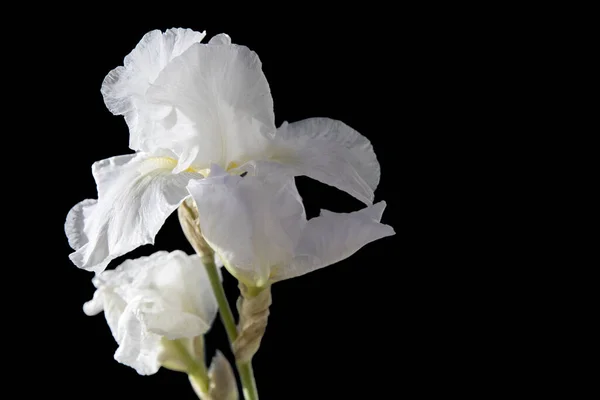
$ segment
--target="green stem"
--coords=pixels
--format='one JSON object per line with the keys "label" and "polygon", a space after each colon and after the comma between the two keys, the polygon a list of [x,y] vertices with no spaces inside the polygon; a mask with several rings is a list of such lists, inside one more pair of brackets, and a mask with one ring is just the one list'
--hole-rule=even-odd
{"label": "green stem", "polygon": [[245,399],[250,400],[258,400],[258,393],[255,380],[252,366],[250,362],[242,364],[238,362],[237,366],[242,384],[243,391]]}
{"label": "green stem", "polygon": [[[201,258],[207,270],[208,276],[219,307],[220,315],[231,345],[236,340],[238,335],[234,317],[228,302],[212,255],[207,255]],[[240,377],[245,400],[257,400],[259,399],[251,362],[245,363],[236,363]]]}
{"label": "green stem", "polygon": [[218,304],[220,315],[229,339],[230,343],[233,343],[237,337],[237,330],[234,318],[223,288],[216,266],[214,262],[213,256],[203,257],[203,262],[206,268],[210,282]]}
{"label": "green stem", "polygon": [[178,354],[180,359],[187,368],[186,372],[190,377],[196,383],[203,393],[208,393],[209,387],[209,380],[206,367],[203,362],[196,362],[180,340],[172,340],[167,342]]}

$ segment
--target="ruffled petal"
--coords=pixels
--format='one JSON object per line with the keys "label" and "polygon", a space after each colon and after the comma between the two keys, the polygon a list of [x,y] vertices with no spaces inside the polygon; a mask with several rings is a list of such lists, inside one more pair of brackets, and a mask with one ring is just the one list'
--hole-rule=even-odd
{"label": "ruffled petal", "polygon": [[171,173],[176,164],[174,160],[161,157],[153,157],[143,154],[139,154],[134,157],[122,156],[98,162],[92,168],[98,186],[99,198],[96,202],[88,200],[77,204],[68,214],[65,229],[69,242],[76,251],[70,255],[70,259],[80,268],[97,272],[104,270],[110,261],[144,244],[153,243],[156,234],[166,219],[188,195],[186,185],[190,179],[200,179],[201,175],[193,172]]}
{"label": "ruffled petal", "polygon": [[379,222],[386,205],[384,201],[354,213],[336,213],[323,210],[320,216],[309,220],[306,226],[301,239],[295,251],[295,255],[291,263],[284,268],[279,269],[273,280],[278,281],[299,276],[335,263],[349,257],[365,245],[376,240],[395,234],[393,228]]}
{"label": "ruffled petal", "polygon": [[218,310],[218,306],[206,271],[198,255],[188,255],[181,251],[175,251],[162,256],[148,259],[144,261],[144,267],[136,276],[130,287],[131,296],[143,295],[144,301],[140,302],[137,314],[144,322],[146,329],[165,337],[170,340],[201,335],[207,332],[215,318]]}
{"label": "ruffled petal", "polygon": [[74,250],[78,250],[87,243],[87,238],[84,232],[84,222],[94,208],[97,202],[97,199],[87,199],[78,203],[71,209],[67,215],[64,229],[69,244]]}
{"label": "ruffled petal", "polygon": [[372,204],[374,193],[380,178],[380,167],[371,144],[369,140],[343,122],[327,118],[311,118],[289,124],[285,122],[277,131],[273,146],[271,147],[269,160],[278,162],[278,168],[284,172],[295,176],[304,175],[347,192],[368,205]]}
{"label": "ruffled petal", "polygon": [[104,303],[103,307],[104,315],[110,330],[114,338],[118,341],[117,337],[118,333],[118,327],[119,321],[121,317],[125,311],[127,304],[120,296],[108,290],[104,295]]}
{"label": "ruffled petal", "polygon": [[[161,293],[147,293],[142,295],[143,299],[137,302],[135,310],[136,315],[143,325],[145,330],[159,335],[171,340],[187,337],[192,337],[203,334],[209,330],[211,321],[206,321],[199,316],[181,309],[178,305],[179,299],[175,299],[174,303],[169,297],[169,294]],[[198,269],[203,268],[198,265]]]}
{"label": "ruffled petal", "polygon": [[181,251],[168,252],[160,251],[149,256],[126,261],[113,270],[107,270],[95,276],[93,282],[97,289],[93,299],[84,305],[84,309],[88,315],[97,313],[103,309],[110,328],[119,346],[115,356],[116,360],[134,368],[142,375],[156,373],[162,361],[168,361],[169,368],[175,368],[177,363],[164,347],[165,341],[179,339],[198,357],[202,356],[201,336],[208,331],[216,315],[218,307],[205,269],[201,264],[201,258],[196,255],[189,256]]}
{"label": "ruffled petal", "polygon": [[297,191],[293,178],[284,176],[255,177],[251,176],[242,177],[229,175],[213,164],[209,177],[203,180],[190,181],[188,188],[194,199],[198,208],[201,230],[206,240],[217,252],[228,270],[239,279],[252,286],[263,286],[267,281],[271,270],[290,261],[297,243],[300,239],[306,219],[301,199]]}
{"label": "ruffled petal", "polygon": [[143,257],[133,260],[127,260],[112,270],[106,270],[95,276],[92,281],[97,290],[95,291],[92,299],[84,304],[83,309],[87,316],[91,316],[96,315],[103,311],[113,337],[118,341],[118,323],[127,305],[128,301],[132,301],[131,288],[135,280],[143,274],[144,268],[148,265],[157,264],[161,264],[163,260],[167,260],[169,256],[169,252],[159,251],[147,257]]}
{"label": "ruffled petal", "polygon": [[130,129],[130,147],[134,150],[144,150],[139,132],[152,123],[142,116],[138,112],[145,107],[144,97],[147,90],[158,75],[171,60],[180,55],[193,44],[201,41],[205,37],[205,32],[198,32],[188,29],[173,28],[163,32],[156,30],[147,33],[129,55],[125,57],[123,66],[117,67],[108,74],[102,84],[101,91],[107,108],[115,115],[123,115]]}
{"label": "ruffled petal", "polygon": [[139,299],[128,304],[121,317],[118,322],[117,339],[119,346],[114,356],[117,361],[133,368],[141,375],[150,375],[156,373],[160,367],[159,359],[158,357],[161,351],[161,337],[157,334],[147,331],[135,312],[139,309]]}
{"label": "ruffled petal", "polygon": [[[147,130],[147,142],[153,146],[174,149],[180,162],[178,168],[183,170],[192,165],[198,169],[205,169],[213,162],[225,169],[234,164],[239,165],[263,153],[269,137],[274,134],[275,129],[272,99],[268,83],[261,69],[261,63],[256,53],[243,46],[229,45],[202,44],[198,43],[191,46],[188,50],[165,67],[147,93],[147,100],[157,108],[164,108],[164,118],[158,122],[170,132],[167,136],[160,131]],[[225,43],[227,39],[219,38],[215,43]]]}

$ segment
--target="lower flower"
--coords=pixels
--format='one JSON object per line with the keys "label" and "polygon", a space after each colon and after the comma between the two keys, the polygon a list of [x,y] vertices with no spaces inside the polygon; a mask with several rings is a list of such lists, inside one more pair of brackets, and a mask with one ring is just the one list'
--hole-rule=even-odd
{"label": "lower flower", "polygon": [[96,289],[92,300],[84,304],[84,312],[88,315],[95,315],[103,311],[111,331],[119,346],[115,354],[116,360],[135,369],[139,374],[147,375],[156,373],[161,366],[180,371],[188,372],[198,363],[204,366],[202,336],[209,330],[218,310],[217,304],[206,271],[197,255],[190,256],[181,251],[167,252],[161,251],[150,256],[126,261],[113,270],[106,270],[92,279]]}

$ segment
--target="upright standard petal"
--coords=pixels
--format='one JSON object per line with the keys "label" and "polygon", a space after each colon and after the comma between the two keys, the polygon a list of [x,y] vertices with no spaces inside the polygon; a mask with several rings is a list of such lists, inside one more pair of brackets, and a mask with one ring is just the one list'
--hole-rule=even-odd
{"label": "upright standard petal", "polygon": [[[150,256],[126,261],[113,270],[105,271],[95,277],[93,282],[97,289],[93,299],[84,305],[84,310],[89,314],[104,311],[109,326],[119,346],[115,354],[115,360],[134,368],[142,375],[156,373],[164,356],[164,340],[189,339],[190,343],[198,340],[200,336],[207,332],[215,318],[218,307],[205,268],[202,267],[200,257],[196,255],[189,256],[181,251],[176,251],[169,253],[160,251]],[[171,364],[178,360],[170,360]]]}
{"label": "upright standard petal", "polygon": [[292,177],[277,175],[262,177],[248,176],[244,177],[228,175],[216,165],[212,165],[209,177],[203,180],[189,182],[188,188],[198,207],[201,231],[209,244],[215,249],[227,269],[240,280],[251,286],[262,286],[267,283],[272,270],[288,263],[299,240],[306,221],[304,209]]}
{"label": "upright standard petal", "polygon": [[110,261],[142,245],[154,242],[154,237],[166,219],[188,195],[186,186],[190,179],[200,179],[201,175],[194,172],[171,173],[176,164],[175,160],[164,157],[154,157],[141,153],[136,155],[115,157],[95,163],[92,169],[97,184],[99,196],[98,201],[86,200],[76,205],[68,214],[65,229],[69,242],[75,251],[70,255],[70,259],[80,268],[97,272],[104,270]]}
{"label": "upright standard petal", "polygon": [[268,152],[268,161],[274,161],[270,167],[280,169],[284,172],[295,176],[304,175],[347,192],[368,205],[372,204],[374,193],[380,178],[380,167],[371,144],[369,140],[343,122],[327,118],[311,118],[289,124],[285,122],[277,131],[276,136]]}
{"label": "upright standard petal", "polygon": [[178,170],[183,170],[192,165],[198,169],[205,169],[213,162],[225,169],[256,158],[264,152],[268,140],[275,132],[273,103],[268,83],[261,69],[261,63],[256,53],[243,46],[227,45],[228,38],[221,36],[209,44],[195,44],[165,67],[147,93],[146,99],[158,109],[164,109],[160,123],[169,129],[169,135],[164,135],[162,131],[147,130],[148,140],[153,146],[173,149],[180,160]]}
{"label": "upright standard petal", "polygon": [[140,135],[141,131],[153,122],[138,114],[146,107],[144,97],[147,90],[167,64],[174,58],[180,55],[193,44],[201,41],[205,37],[205,32],[200,33],[189,29],[173,28],[163,33],[157,29],[146,34],[130,54],[125,57],[123,66],[118,67],[110,72],[103,81],[101,90],[107,107],[114,115],[123,115],[130,129],[130,147],[134,150],[144,150]]}
{"label": "upright standard petal", "polygon": [[320,216],[310,220],[306,226],[301,239],[295,251],[295,255],[291,263],[284,268],[277,270],[277,274],[273,278],[274,282],[299,276],[335,263],[349,257],[365,245],[376,240],[395,234],[393,228],[380,222],[383,211],[386,205],[384,201],[352,213],[336,213],[323,210]]}

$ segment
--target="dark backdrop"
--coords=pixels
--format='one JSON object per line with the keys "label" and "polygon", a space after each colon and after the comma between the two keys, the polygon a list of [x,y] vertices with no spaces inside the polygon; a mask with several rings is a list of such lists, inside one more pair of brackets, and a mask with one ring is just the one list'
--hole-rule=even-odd
{"label": "dark backdrop", "polygon": [[[558,372],[555,347],[566,339],[550,335],[563,321],[539,325],[540,315],[574,307],[547,305],[548,297],[534,293],[540,287],[563,294],[564,283],[544,285],[545,269],[558,261],[540,259],[544,253],[553,257],[561,246],[539,248],[534,245],[539,229],[554,223],[555,210],[543,211],[550,198],[528,200],[528,191],[534,192],[548,162],[536,162],[533,173],[521,163],[537,153],[560,158],[564,152],[544,150],[542,145],[557,127],[537,127],[558,117],[554,94],[556,77],[572,76],[555,68],[562,55],[555,50],[557,43],[575,44],[563,34],[549,35],[553,29],[566,29],[558,16],[544,17],[545,6],[525,14],[520,6],[425,3],[398,3],[385,7],[374,2],[337,5],[282,2],[259,11],[257,3],[223,5],[216,11],[205,3],[163,2],[152,6],[147,0],[126,11],[124,2],[74,4],[19,2],[23,10],[3,12],[2,100],[3,134],[3,171],[3,285],[2,290],[3,382],[19,386],[18,395],[2,390],[6,398],[37,397],[127,399],[161,398],[194,399],[184,374],[163,370],[147,378],[113,360],[116,345],[102,315],[87,318],[80,307],[93,295],[92,274],[78,269],[67,259],[71,250],[62,230],[67,211],[80,200],[97,196],[90,168],[94,161],[129,152],[126,122],[106,111],[100,92],[100,83],[149,30],[183,27],[207,31],[207,37],[223,32],[259,53],[274,99],[277,123],[317,116],[341,119],[372,141],[383,171],[375,199],[388,201],[382,221],[395,227],[396,235],[368,245],[350,258],[319,271],[274,285],[270,323],[254,364],[261,399],[367,399],[492,398],[499,394],[537,393],[542,386],[551,390],[565,380],[543,372],[542,363]],[[346,194],[301,177],[297,182],[310,217],[323,208],[335,211],[354,211],[363,206]],[[190,250],[173,215],[158,235],[155,247],[145,246],[125,256],[134,258],[160,250]],[[207,338],[209,359],[218,347],[230,357],[222,325],[218,319]],[[225,286],[232,304],[237,296],[235,282],[226,275]],[[539,57],[539,50],[548,49],[549,57]],[[558,129],[561,140],[571,131]],[[540,21],[553,27],[538,28]]]}
{"label": "dark backdrop", "polygon": [[[350,258],[317,272],[275,285],[269,326],[253,365],[261,399],[374,399],[399,397],[402,393],[435,391],[439,385],[428,380],[439,369],[448,367],[449,360],[431,350],[447,339],[437,332],[447,328],[432,322],[434,310],[421,314],[430,302],[429,282],[436,266],[422,262],[414,244],[419,232],[405,232],[401,215],[422,218],[400,202],[410,178],[420,166],[405,161],[415,157],[407,139],[426,134],[415,115],[420,99],[415,89],[423,79],[411,48],[415,47],[416,34],[403,30],[398,20],[364,16],[369,25],[368,31],[359,16],[352,20],[339,15],[312,15],[299,21],[281,18],[239,24],[238,19],[219,18],[198,13],[177,18],[123,18],[99,11],[70,19],[65,16],[63,24],[46,32],[40,43],[46,54],[40,62],[46,89],[40,96],[52,111],[48,144],[60,154],[53,153],[52,163],[61,173],[59,177],[48,176],[42,184],[53,208],[43,222],[49,233],[44,243],[52,252],[50,277],[41,285],[51,293],[46,298],[53,304],[40,314],[48,328],[43,342],[47,369],[44,375],[44,393],[72,398],[162,398],[194,399],[185,375],[162,369],[154,376],[145,377],[112,359],[117,346],[102,315],[85,317],[81,305],[93,296],[92,274],[76,268],[68,259],[70,250],[62,229],[66,214],[78,200],[97,197],[90,165],[98,160],[128,152],[128,129],[122,117],[114,116],[105,108],[99,89],[107,72],[119,65],[147,31],[181,26],[207,32],[207,39],[221,32],[229,33],[234,42],[248,46],[259,54],[274,97],[276,124],[319,116],[340,119],[360,132],[372,142],[383,172],[375,201],[385,200],[388,204],[382,222],[393,226],[397,235],[367,245]],[[309,216],[316,216],[320,208],[341,212],[357,211],[363,205],[347,194],[305,178],[296,179]],[[155,246],[145,246],[110,264],[162,250],[181,249],[192,252],[180,230],[176,215],[171,216],[157,237]],[[208,360],[217,347],[231,357],[221,323],[218,319],[207,336]],[[226,273],[225,286],[232,305],[238,293],[234,280]]]}

